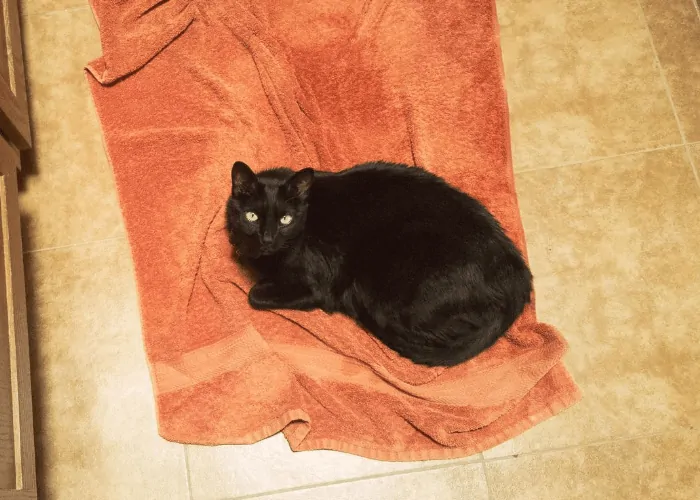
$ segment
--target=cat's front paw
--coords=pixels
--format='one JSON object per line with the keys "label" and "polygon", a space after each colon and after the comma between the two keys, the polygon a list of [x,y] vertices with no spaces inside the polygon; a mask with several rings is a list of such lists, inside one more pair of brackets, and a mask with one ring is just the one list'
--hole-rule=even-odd
{"label": "cat's front paw", "polygon": [[276,285],[271,282],[261,281],[253,286],[249,292],[248,297],[248,301],[252,308],[259,310],[266,310],[274,308],[276,303],[276,292],[275,294]]}

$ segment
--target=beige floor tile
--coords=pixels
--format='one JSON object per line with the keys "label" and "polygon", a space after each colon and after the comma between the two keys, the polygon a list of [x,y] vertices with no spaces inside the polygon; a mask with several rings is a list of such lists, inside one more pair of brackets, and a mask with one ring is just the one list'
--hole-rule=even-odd
{"label": "beige floor tile", "polygon": [[[646,267],[683,262],[677,250],[689,248],[700,242],[700,235],[693,219],[700,216],[698,192],[684,148],[680,147],[642,154],[636,154],[567,167],[541,170],[517,174],[516,183],[523,223],[525,227],[531,265],[537,276],[552,275],[573,270],[600,275],[624,275],[638,278],[647,271]],[[694,251],[684,256],[696,263]]]}
{"label": "beige floor tile", "polygon": [[678,115],[687,140],[692,141],[700,141],[700,19],[693,0],[641,0],[659,59],[665,74]]}
{"label": "beige floor tile", "polygon": [[89,6],[88,0],[19,0],[22,16],[35,15],[68,9],[74,9]]}
{"label": "beige floor tile", "polygon": [[488,492],[485,478],[481,463],[434,470],[415,472],[340,484],[261,497],[262,500],[379,500],[488,500]]}
{"label": "beige floor tile", "polygon": [[112,172],[105,156],[99,125],[82,68],[90,60],[98,56],[101,50],[97,29],[90,10],[82,9],[27,17],[24,22],[25,50],[30,90],[30,101],[33,129],[35,162],[24,175],[21,205],[24,216],[24,249],[47,248],[107,238],[124,234]]}
{"label": "beige floor tile", "polygon": [[583,391],[583,400],[573,408],[485,454],[486,458],[593,442],[620,437],[631,437],[700,424],[700,406],[693,388],[700,377],[698,332],[700,291],[696,284],[700,271],[700,231],[696,230],[700,214],[700,192],[683,148],[629,156],[582,165],[518,174],[517,183],[535,278],[539,319],[558,326],[571,344],[565,362]]}
{"label": "beige floor tile", "polygon": [[585,500],[594,499],[627,500],[697,500],[700,490],[700,462],[696,459],[700,452],[700,435],[696,432],[680,432],[659,436],[601,445],[524,456],[486,463],[486,471],[492,500]]}
{"label": "beige floor tile", "polygon": [[38,455],[38,474],[44,498],[54,500],[99,499],[103,500],[146,499],[187,499],[184,446],[165,442],[157,435],[153,396],[141,338],[136,294],[129,252],[125,241],[121,239],[62,249],[26,254],[29,297],[31,344],[33,348],[32,368]]}
{"label": "beige floor tile", "polygon": [[557,165],[680,143],[680,135],[649,40],[648,32],[637,0],[536,0],[525,2],[517,0],[497,0],[510,111],[513,154],[515,169]]}
{"label": "beige floor tile", "polygon": [[469,459],[456,461],[402,462],[387,462],[371,460],[348,454],[330,451],[292,452],[283,436],[279,434],[253,445],[208,447],[200,446],[188,446],[188,459],[191,487],[195,500],[210,499],[256,494],[270,491],[356,478],[405,470],[437,466],[441,464],[473,462],[481,458],[480,454]]}

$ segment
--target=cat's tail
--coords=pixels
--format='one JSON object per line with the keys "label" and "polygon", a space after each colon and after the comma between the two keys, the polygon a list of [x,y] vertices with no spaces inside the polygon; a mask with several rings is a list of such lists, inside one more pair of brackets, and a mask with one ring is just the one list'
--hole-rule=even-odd
{"label": "cat's tail", "polygon": [[355,307],[352,315],[364,328],[373,333],[383,342],[401,355],[418,364],[430,366],[455,366],[476,356],[493,345],[513,324],[523,311],[530,298],[531,286],[530,281],[523,280],[520,287],[510,300],[491,307],[465,307],[463,301],[450,304],[441,314],[434,311],[421,321],[386,320],[390,315],[386,314],[380,324],[375,314],[370,314],[368,307]]}
{"label": "cat's tail", "polygon": [[461,313],[445,319],[433,328],[421,328],[422,331],[405,329],[397,324],[392,325],[394,329],[399,329],[405,331],[393,331],[392,338],[405,340],[395,346],[395,350],[418,364],[430,366],[453,366],[471,359],[490,347],[505,333],[512,323],[511,319],[495,314],[480,318],[476,322],[473,314]]}
{"label": "cat's tail", "polygon": [[[406,331],[396,332],[398,338],[414,342],[406,348],[404,355],[399,348],[395,350],[416,363],[431,366],[453,366],[471,359],[490,347],[513,325],[531,299],[532,287],[532,277],[520,254],[515,252],[516,264],[510,267],[506,266],[500,269],[501,286],[493,289],[508,291],[494,294],[501,300],[491,300],[491,305],[487,306],[481,301],[468,302],[469,307],[452,303],[454,308],[451,314],[435,314],[432,320],[411,331],[403,326]],[[513,269],[520,269],[519,279],[513,279]]]}

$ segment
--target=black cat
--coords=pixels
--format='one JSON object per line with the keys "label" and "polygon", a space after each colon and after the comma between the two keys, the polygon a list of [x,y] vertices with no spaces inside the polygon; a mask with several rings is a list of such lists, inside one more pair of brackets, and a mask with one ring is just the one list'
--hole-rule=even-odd
{"label": "black cat", "polygon": [[513,324],[531,298],[532,278],[524,259],[492,215],[479,202],[421,168],[382,162],[366,163],[334,174],[306,169],[296,172],[286,168],[269,169],[256,175],[245,163],[237,162],[232,167],[232,194],[227,205],[227,227],[238,258],[260,277],[248,296],[252,308],[311,310],[316,308],[348,315],[392,349],[419,364],[448,367],[462,362],[487,349]]}

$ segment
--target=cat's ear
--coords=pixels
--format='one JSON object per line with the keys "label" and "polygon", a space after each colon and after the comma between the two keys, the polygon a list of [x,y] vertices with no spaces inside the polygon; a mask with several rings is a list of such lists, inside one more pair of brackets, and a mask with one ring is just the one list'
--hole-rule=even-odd
{"label": "cat's ear", "polygon": [[297,172],[287,181],[286,186],[287,193],[290,198],[295,198],[305,202],[308,197],[314,178],[314,170],[311,168],[306,168]]}
{"label": "cat's ear", "polygon": [[231,171],[232,191],[232,195],[234,198],[242,196],[251,195],[256,192],[258,185],[257,177],[246,163],[238,161],[234,163]]}

